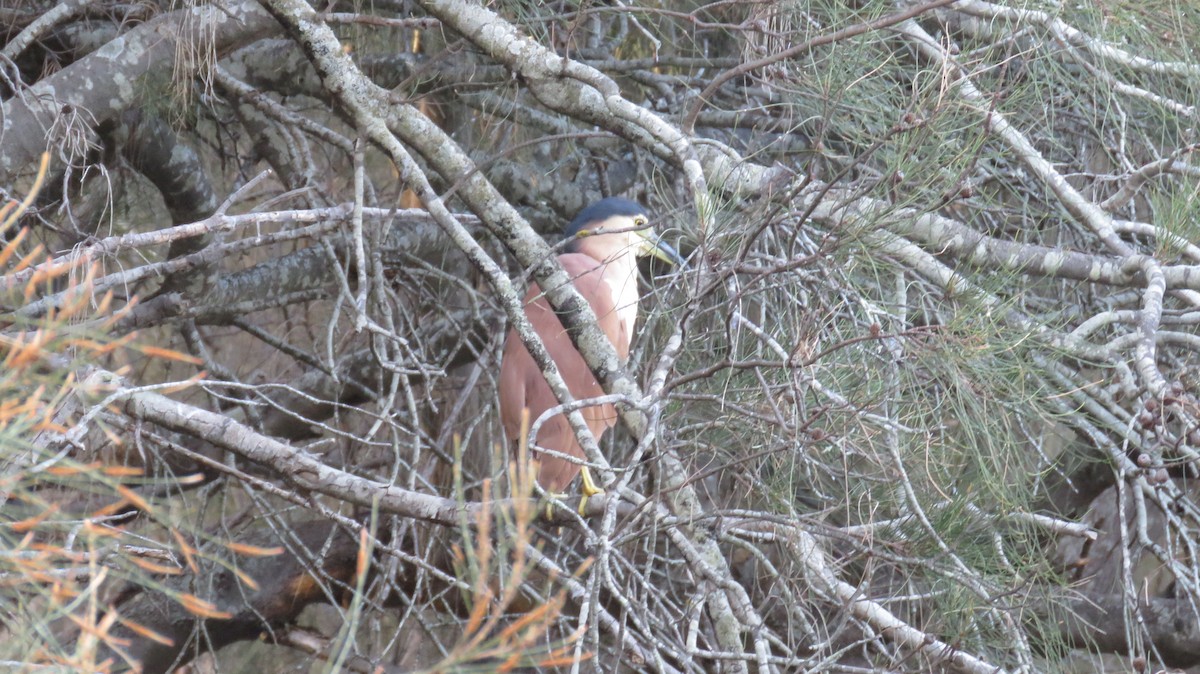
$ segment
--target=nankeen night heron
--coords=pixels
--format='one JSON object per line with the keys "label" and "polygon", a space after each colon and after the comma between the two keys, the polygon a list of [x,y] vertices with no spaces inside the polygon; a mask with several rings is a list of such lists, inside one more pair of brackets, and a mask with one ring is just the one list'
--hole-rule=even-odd
{"label": "nankeen night heron", "polygon": [[[670,263],[683,262],[677,252],[660,240],[649,226],[647,211],[635,201],[610,196],[583,209],[566,229],[568,251],[557,258],[597,317],[599,326],[623,361],[628,355],[639,304],[637,257],[649,255]],[[510,330],[505,344],[499,384],[501,417],[509,442],[518,448],[523,431],[546,411],[560,404],[515,330]],[[606,394],[536,284],[531,286],[525,298],[525,313],[553,359],[573,398],[578,401],[600,397]],[[534,458],[538,460],[537,481],[549,493],[561,493],[582,472],[582,514],[588,497],[602,493],[585,465],[548,454],[539,456],[535,449]],[[544,421],[532,444],[581,461],[587,458],[563,413]],[[597,441],[618,419],[613,404],[586,405],[580,412]]]}

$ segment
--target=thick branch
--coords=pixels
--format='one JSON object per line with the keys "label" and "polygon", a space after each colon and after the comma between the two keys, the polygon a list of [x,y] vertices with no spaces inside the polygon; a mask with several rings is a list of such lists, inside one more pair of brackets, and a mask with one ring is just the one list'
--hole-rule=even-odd
{"label": "thick branch", "polygon": [[90,55],[7,100],[0,107],[0,185],[9,184],[15,172],[36,158],[48,147],[62,140],[49,134],[59,116],[72,117],[74,107],[86,110],[95,123],[112,119],[126,110],[144,93],[141,82],[149,74],[171,74],[180,55],[205,43],[219,55],[278,30],[277,24],[251,0],[234,0],[220,5],[206,5],[167,14],[134,29]]}

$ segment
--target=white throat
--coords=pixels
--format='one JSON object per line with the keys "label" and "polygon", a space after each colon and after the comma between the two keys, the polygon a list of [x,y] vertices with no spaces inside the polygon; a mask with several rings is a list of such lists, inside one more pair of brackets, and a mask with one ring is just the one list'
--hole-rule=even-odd
{"label": "white throat", "polygon": [[[637,257],[630,249],[626,249],[602,262],[602,266],[608,266],[611,273],[606,275],[610,280],[613,304],[629,338],[632,338],[634,325],[637,318],[639,298],[637,264]],[[621,281],[628,278],[627,282]]]}

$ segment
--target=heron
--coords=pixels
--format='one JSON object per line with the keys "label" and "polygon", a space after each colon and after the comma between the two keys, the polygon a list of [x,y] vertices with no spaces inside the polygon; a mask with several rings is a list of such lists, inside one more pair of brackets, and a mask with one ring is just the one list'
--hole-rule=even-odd
{"label": "heron", "polygon": [[[566,252],[557,259],[582,297],[590,304],[600,327],[623,362],[628,356],[639,304],[637,257],[651,256],[671,264],[684,262],[676,251],[653,234],[646,209],[633,200],[611,196],[581,210],[566,228]],[[529,424],[560,403],[516,331],[512,328],[506,338],[499,382],[500,408],[504,431],[516,451]],[[544,421],[530,446],[541,447],[577,461],[535,451],[538,484],[549,494],[561,494],[577,475],[582,475],[580,514],[584,514],[588,498],[603,493],[584,464],[580,463],[587,458],[564,414],[560,413]],[[536,283],[529,288],[524,303],[526,316],[548,351],[574,400],[587,400],[606,394]],[[586,405],[580,411],[597,442],[618,420],[612,403]]]}

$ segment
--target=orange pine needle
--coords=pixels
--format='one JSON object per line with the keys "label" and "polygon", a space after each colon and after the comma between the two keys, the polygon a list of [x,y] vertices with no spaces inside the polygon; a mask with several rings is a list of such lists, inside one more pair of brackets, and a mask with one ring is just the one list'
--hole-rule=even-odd
{"label": "orange pine needle", "polygon": [[[69,262],[61,264],[55,264],[49,259],[37,267],[27,283],[27,286],[37,286],[56,278],[71,270],[75,265]],[[79,297],[84,297],[84,301],[88,301],[86,297],[79,293],[73,298],[77,303]],[[70,284],[74,288],[75,284]]]}
{"label": "orange pine needle", "polygon": [[127,557],[130,562],[148,572],[166,575],[182,575],[182,569],[178,567],[161,564],[134,556]]}
{"label": "orange pine needle", "polygon": [[109,644],[124,647],[129,646],[131,642],[129,640],[117,638],[107,633],[115,617],[112,613],[106,615],[99,625],[95,624],[68,613],[66,617],[74,623],[83,632],[91,635]]}
{"label": "orange pine needle", "polygon": [[108,346],[92,339],[84,338],[74,338],[67,341],[69,346],[83,350],[99,353],[104,353]]}
{"label": "orange pine needle", "polygon": [[[557,667],[570,665],[575,662],[575,655],[568,655],[566,656],[561,656],[548,658],[538,662],[538,666],[543,667]],[[579,659],[581,662],[592,659],[593,654],[589,652],[580,653]]]}
{"label": "orange pine needle", "polygon": [[50,152],[43,152],[40,159],[39,168],[29,192],[26,197],[15,210],[7,214],[2,225],[2,229],[6,229],[14,223],[27,209],[33,202],[42,187],[48,171],[48,166],[50,159]]}
{"label": "orange pine needle", "polygon": [[187,562],[188,567],[195,573],[199,574],[199,569],[194,558],[195,549],[186,542],[182,536],[176,529],[172,528],[170,530]]}
{"label": "orange pine needle", "polygon": [[[16,252],[20,244],[26,237],[30,231],[28,227],[23,227],[4,248],[0,253],[0,266],[7,264],[9,260]],[[0,218],[3,218],[3,209],[0,209]],[[10,202],[8,206],[12,205],[16,202]]]}
{"label": "orange pine needle", "polygon": [[24,335],[19,335],[13,344],[4,364],[6,368],[13,369],[20,368],[36,359],[40,355],[43,336],[40,329],[26,343]]}
{"label": "orange pine needle", "polygon": [[[475,602],[467,623],[463,631],[463,635],[468,635],[475,634],[482,623],[487,613],[491,599],[491,592],[489,588],[484,588],[484,590],[476,593]],[[476,635],[475,639],[482,638],[482,635]]]}
{"label": "orange pine needle", "polygon": [[119,484],[115,486],[115,490],[125,498],[130,503],[142,511],[147,513],[152,512],[152,506],[146,501],[136,492],[128,487]]}
{"label": "orange pine needle", "polygon": [[285,548],[278,546],[269,548],[234,542],[228,542],[224,544],[228,549],[240,555],[252,557],[264,557],[275,556],[285,553]]}
{"label": "orange pine needle", "polygon": [[[117,513],[124,509],[129,504],[125,498],[98,509],[91,514],[91,518],[95,519],[99,519],[107,517]],[[106,532],[109,531],[105,528],[97,527],[99,529]],[[88,522],[89,526],[94,523]]]}
{"label": "orange pine needle", "polygon": [[499,633],[498,638],[503,642],[509,640],[516,634],[527,626],[545,618],[549,613],[552,618],[552,613],[553,603],[543,603],[534,609],[526,613]]}
{"label": "orange pine needle", "polygon": [[370,559],[370,537],[366,527],[360,530],[360,542],[356,564],[355,579],[360,580],[364,578],[368,570]]}
{"label": "orange pine needle", "polygon": [[[66,433],[69,429],[65,426],[53,422],[52,419],[44,418],[32,427],[33,432],[41,432]],[[46,409],[46,417],[53,413],[53,409]]]}
{"label": "orange pine needle", "polygon": [[89,464],[58,465],[47,468],[45,472],[51,475],[58,476],[69,476],[91,472],[101,467],[99,462],[87,463]]}
{"label": "orange pine needle", "polygon": [[511,654],[495,671],[504,673],[511,672],[519,665],[522,653],[519,652]]}
{"label": "orange pine needle", "polygon": [[52,583],[51,600],[57,604],[61,604],[74,599],[80,595],[79,591],[69,585],[58,582]]}
{"label": "orange pine needle", "polygon": [[198,616],[203,618],[227,620],[233,617],[232,613],[218,610],[215,604],[199,598],[190,594],[184,593],[179,596],[178,600],[185,610]]}
{"label": "orange pine needle", "polygon": [[112,291],[108,290],[101,298],[95,310],[96,315],[104,315],[108,313],[114,296]]}
{"label": "orange pine needle", "polygon": [[[10,273],[17,273],[22,271],[34,263],[35,258],[40,258],[43,252],[43,247],[39,244],[29,253],[20,259],[16,266],[12,269]],[[27,283],[25,289],[25,298],[27,302],[37,290],[36,285],[32,283]]]}
{"label": "orange pine needle", "polygon": [[8,525],[14,532],[23,533],[28,532],[38,526],[56,512],[58,511],[58,505],[52,504],[40,513],[34,516],[21,521],[13,522]]}
{"label": "orange pine needle", "polygon": [[582,578],[583,574],[591,567],[595,560],[594,557],[588,556],[590,557],[585,558],[573,574],[575,578]]}
{"label": "orange pine needle", "polygon": [[253,591],[257,591],[260,589],[260,585],[253,578],[243,571],[235,568],[234,571],[243,584]]}
{"label": "orange pine needle", "polygon": [[[113,446],[118,447],[124,446],[122,438],[107,427],[102,427],[101,430],[107,439]],[[108,409],[112,410],[115,406],[110,405]]]}
{"label": "orange pine needle", "polygon": [[126,627],[137,634],[158,643],[169,647],[174,645],[174,640],[136,622],[126,618],[120,618],[120,622]]}
{"label": "orange pine needle", "polygon": [[136,347],[139,351],[148,356],[183,362],[195,365],[199,365],[204,362],[199,358],[170,349],[146,345]]}
{"label": "orange pine needle", "polygon": [[197,382],[205,379],[207,375],[207,371],[201,371],[191,377],[175,386],[167,387],[159,391],[164,395],[188,389]]}
{"label": "orange pine needle", "polygon": [[36,388],[25,401],[23,408],[30,415],[38,414],[43,408],[43,397],[46,391],[46,384],[39,384]]}

